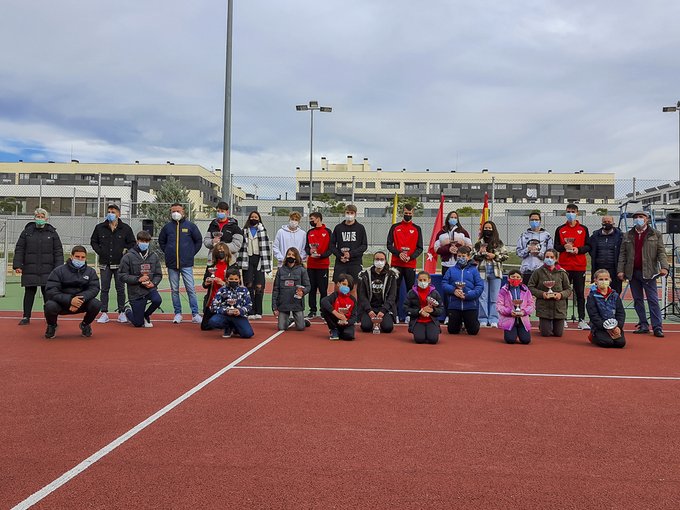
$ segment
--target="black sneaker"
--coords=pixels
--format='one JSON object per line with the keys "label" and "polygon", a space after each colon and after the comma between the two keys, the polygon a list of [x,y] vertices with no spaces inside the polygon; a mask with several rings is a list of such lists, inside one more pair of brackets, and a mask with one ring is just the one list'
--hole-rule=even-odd
{"label": "black sneaker", "polygon": [[48,324],[46,330],[45,334],[45,338],[50,339],[55,337],[56,333],[57,326],[56,324],[54,325]]}
{"label": "black sneaker", "polygon": [[313,311],[311,311],[307,314],[306,318],[309,319],[314,319],[317,315],[317,313]]}
{"label": "black sneaker", "polygon": [[81,330],[81,336],[85,337],[89,337],[88,338],[92,336],[92,329],[90,324],[86,324],[82,321],[79,325],[79,326]]}
{"label": "black sneaker", "polygon": [[25,317],[23,318],[22,318],[18,324],[18,325],[22,326],[24,325],[28,325],[30,322],[30,318]]}
{"label": "black sneaker", "polygon": [[304,323],[305,327],[308,328],[306,327],[311,327],[311,323],[310,320],[306,319],[305,318]]}
{"label": "black sneaker", "polygon": [[226,329],[223,331],[222,338],[231,338],[233,333],[232,334],[232,330],[228,329]]}
{"label": "black sneaker", "polygon": [[648,326],[638,326],[638,328],[632,332],[634,333],[632,334],[647,334],[649,333],[649,329]]}
{"label": "black sneaker", "polygon": [[660,338],[664,338],[665,336],[661,328],[657,328],[655,329],[654,330],[654,336]]}
{"label": "black sneaker", "polygon": [[337,329],[334,329],[330,331],[329,339],[332,340],[339,340],[339,334]]}

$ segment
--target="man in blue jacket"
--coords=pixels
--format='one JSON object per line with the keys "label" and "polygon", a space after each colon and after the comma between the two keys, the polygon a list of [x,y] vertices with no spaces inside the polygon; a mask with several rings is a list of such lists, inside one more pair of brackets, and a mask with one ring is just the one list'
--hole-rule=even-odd
{"label": "man in blue jacket", "polygon": [[448,333],[453,334],[459,334],[463,323],[468,335],[478,335],[480,324],[478,318],[479,300],[484,288],[484,283],[476,267],[470,261],[471,248],[465,246],[458,248],[456,265],[449,268],[443,279],[443,286],[444,292],[448,297]]}
{"label": "man in blue jacket", "polygon": [[172,301],[175,315],[172,323],[179,324],[182,320],[182,306],[179,293],[179,279],[181,274],[186,289],[191,310],[193,323],[200,324],[203,319],[199,312],[195,289],[193,270],[195,255],[201,250],[203,239],[201,234],[196,225],[186,219],[184,208],[180,203],[173,203],[170,209],[172,219],[161,229],[158,240],[160,247],[164,253],[170,284]]}

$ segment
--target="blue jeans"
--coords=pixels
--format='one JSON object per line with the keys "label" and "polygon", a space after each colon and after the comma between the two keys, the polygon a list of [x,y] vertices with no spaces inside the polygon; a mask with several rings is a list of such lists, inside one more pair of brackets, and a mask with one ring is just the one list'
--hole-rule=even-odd
{"label": "blue jeans", "polygon": [[182,307],[179,290],[179,278],[181,274],[185,288],[187,292],[190,307],[192,315],[197,315],[199,311],[198,304],[196,296],[194,279],[192,267],[186,267],[179,270],[170,268],[168,268],[169,284],[170,282],[172,302],[175,314],[182,314]]}
{"label": "blue jeans", "polygon": [[[162,303],[162,299],[156,288],[154,288],[144,297],[134,299],[130,301],[130,309],[126,311],[126,315],[131,324],[136,327],[142,327],[144,324],[144,319],[149,320],[151,315],[159,308]],[[151,302],[147,309],[147,302]]]}
{"label": "blue jeans", "polygon": [[648,303],[652,326],[653,330],[662,328],[662,322],[659,304],[657,284],[655,279],[649,280],[643,279],[641,270],[634,270],[632,277],[629,282],[634,302],[634,307],[639,319],[639,324],[643,327],[649,327],[644,304],[646,298]]}
{"label": "blue jeans", "polygon": [[499,317],[496,307],[497,297],[501,286],[502,280],[498,278],[492,273],[487,273],[487,276],[484,282],[484,289],[480,297],[479,304],[479,319],[480,323],[498,323]]}
{"label": "blue jeans", "polygon": [[222,315],[218,314],[211,317],[208,324],[215,329],[222,329],[226,332],[236,332],[242,338],[251,338],[254,334],[252,327],[248,321],[247,317]]}

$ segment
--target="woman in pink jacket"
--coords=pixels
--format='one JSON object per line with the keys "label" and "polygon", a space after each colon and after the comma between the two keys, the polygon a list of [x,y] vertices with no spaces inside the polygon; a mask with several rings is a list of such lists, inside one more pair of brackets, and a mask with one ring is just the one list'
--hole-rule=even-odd
{"label": "woman in pink jacket", "polygon": [[[534,300],[532,295],[528,288],[522,282],[522,274],[517,270],[511,270],[508,274],[508,283],[501,288],[499,292],[496,305],[499,315],[499,321],[498,328],[504,330],[504,339],[506,343],[513,344],[519,339],[520,344],[529,344],[531,341],[531,329],[530,316],[533,312],[535,308]],[[516,305],[513,301],[517,301]]]}

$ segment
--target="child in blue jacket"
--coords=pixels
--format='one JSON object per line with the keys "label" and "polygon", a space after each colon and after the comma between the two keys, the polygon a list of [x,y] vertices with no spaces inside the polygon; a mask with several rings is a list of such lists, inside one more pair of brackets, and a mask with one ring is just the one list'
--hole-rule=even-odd
{"label": "child in blue jacket", "polygon": [[234,332],[242,338],[251,338],[254,334],[252,327],[249,322],[248,315],[252,309],[252,303],[250,294],[247,288],[241,285],[239,273],[238,269],[229,269],[227,272],[227,278],[226,285],[218,290],[211,304],[211,309],[214,314],[210,319],[208,325],[215,329],[223,329],[223,338],[230,338]]}
{"label": "child in blue jacket", "polygon": [[463,323],[468,335],[478,335],[480,324],[478,318],[479,298],[484,289],[484,283],[476,267],[470,262],[471,249],[466,246],[458,248],[456,265],[449,268],[443,279],[443,287],[445,295],[448,296],[448,333],[453,334],[459,334]]}

